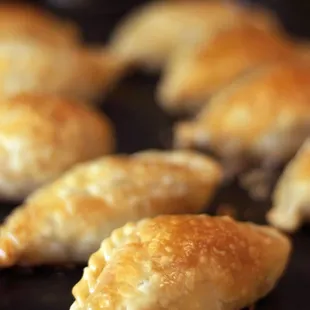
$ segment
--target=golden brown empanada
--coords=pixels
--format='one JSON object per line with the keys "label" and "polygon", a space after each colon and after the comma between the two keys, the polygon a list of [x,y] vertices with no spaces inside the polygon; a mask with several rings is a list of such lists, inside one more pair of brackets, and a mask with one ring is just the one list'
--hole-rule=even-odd
{"label": "golden brown empanada", "polygon": [[79,99],[91,100],[99,98],[117,79],[123,70],[123,65],[114,56],[102,49],[90,49],[75,47],[69,49],[66,47],[53,46],[39,43],[19,40],[0,40],[0,97],[18,94],[21,92],[37,92],[49,94],[56,94],[63,95]]}
{"label": "golden brown empanada", "polygon": [[216,188],[221,180],[221,168],[212,159],[196,153],[190,152],[144,152],[129,156],[108,156],[99,160],[77,166],[53,183],[42,188],[29,197],[24,206],[20,207],[10,215],[0,230],[0,266],[47,264],[74,262],[86,262],[91,253],[99,247],[102,240],[110,234],[113,229],[120,227],[129,221],[135,221],[145,217],[150,217],[160,214],[183,213],[193,213],[200,212],[209,201]]}
{"label": "golden brown empanada", "polygon": [[291,249],[290,240],[273,228],[246,223],[239,223],[228,217],[211,217],[204,215],[177,215],[175,216],[162,216],[151,219],[145,219],[137,223],[129,223],[123,227],[114,231],[111,236],[103,241],[99,250],[90,257],[88,265],[81,280],[72,290],[76,300],[70,309],[74,310],[125,309],[140,310],[144,309],[153,310],[165,309],[174,310],[238,310],[253,303],[267,294],[273,288],[285,269]]}
{"label": "golden brown empanada", "polygon": [[254,162],[254,165],[268,170],[284,163],[292,157],[310,133],[310,115],[309,111],[310,93],[310,61],[294,61],[280,62],[262,67],[239,79],[215,95],[196,118],[192,121],[180,123],[175,127],[175,145],[180,148],[196,147],[209,150],[217,154],[222,160],[227,169],[232,173],[239,172],[248,161]]}
{"label": "golden brown empanada", "polygon": [[112,128],[110,123],[106,117],[96,112],[92,109],[76,101],[72,101],[60,97],[29,94],[22,94],[6,100],[1,99],[0,108],[0,199],[20,200],[41,185],[56,178],[74,164],[95,158],[112,151],[114,145]]}
{"label": "golden brown empanada", "polygon": [[206,43],[217,33],[222,30],[241,24],[248,23],[263,29],[278,28],[278,22],[265,11],[254,9],[247,9],[234,4],[192,0],[188,2],[158,1],[146,5],[134,11],[125,18],[116,29],[111,39],[111,50],[126,61],[153,69],[161,68],[166,62],[173,51],[177,48],[198,42],[203,39]]}
{"label": "golden brown empanada", "polygon": [[268,221],[273,225],[281,229],[289,232],[293,232],[297,230],[305,220],[310,220],[310,139],[307,139],[297,154],[287,166],[276,187],[273,196],[273,207],[270,211],[267,216]]}
{"label": "golden brown empanada", "polygon": [[158,91],[158,98],[163,107],[170,112],[185,112],[189,113],[196,112],[211,95],[243,74],[247,73],[252,69],[265,63],[282,58],[291,57],[294,53],[293,44],[278,33],[259,29],[255,27],[247,25],[242,25],[217,34],[205,44],[198,44],[194,47],[187,47],[178,49],[168,63],[162,80],[160,83]]}
{"label": "golden brown empanada", "polygon": [[81,37],[79,29],[72,23],[61,19],[45,11],[31,5],[6,3],[7,4],[0,4],[0,41],[9,39],[12,40],[29,40],[47,44],[62,46],[67,46],[69,47],[80,43]]}

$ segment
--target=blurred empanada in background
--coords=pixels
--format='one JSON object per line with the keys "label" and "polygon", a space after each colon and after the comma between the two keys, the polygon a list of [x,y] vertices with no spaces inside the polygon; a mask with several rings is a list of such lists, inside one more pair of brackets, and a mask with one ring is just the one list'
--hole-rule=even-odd
{"label": "blurred empanada in background", "polygon": [[40,186],[54,179],[76,163],[90,160],[111,152],[114,148],[114,134],[109,120],[103,115],[82,103],[56,96],[49,96],[34,94],[23,94],[7,99],[1,99],[0,106],[0,199],[5,199],[17,201],[21,200]]}
{"label": "blurred empanada in background", "polygon": [[202,110],[194,120],[177,123],[175,129],[174,145],[179,148],[197,148],[211,151],[222,159],[226,172],[233,173],[239,172],[247,166],[247,162],[268,170],[277,168],[293,157],[301,145],[310,133],[310,115],[309,111],[310,95],[310,61],[296,60],[280,62],[264,66],[238,79],[212,97],[209,103]]}
{"label": "blurred empanada in background", "polygon": [[234,80],[258,66],[265,64],[274,60],[285,59],[291,57],[294,53],[293,42],[290,42],[285,36],[278,33],[265,31],[249,25],[240,25],[215,34],[213,38],[209,39],[206,44],[200,43],[195,46],[190,46],[178,49],[173,55],[164,70],[164,74],[158,88],[158,97],[159,101],[165,110],[174,113],[192,113],[198,111],[210,96]]}
{"label": "blurred empanada in background", "polygon": [[0,41],[9,39],[12,40],[28,40],[56,46],[65,46],[70,47],[79,44],[81,41],[81,33],[77,26],[72,22],[60,18],[40,8],[22,3],[2,3],[0,6]]}
{"label": "blurred empanada in background", "polygon": [[294,232],[301,226],[304,221],[308,221],[310,218],[310,139],[307,139],[299,151],[287,166],[284,171],[278,182],[273,195],[273,206],[267,215],[267,220],[273,225],[280,229],[290,232]]}
{"label": "blurred empanada in background", "polygon": [[36,92],[48,94],[57,94],[89,101],[98,100],[113,86],[120,77],[125,69],[125,64],[103,48],[99,47],[90,48],[83,46],[80,32],[74,24],[58,18],[50,13],[36,7],[23,4],[0,4],[0,97],[7,97],[25,92]]}
{"label": "blurred empanada in background", "polygon": [[179,47],[183,47],[203,40],[207,42],[212,39],[214,35],[223,30],[242,24],[249,24],[261,29],[276,29],[280,28],[275,18],[266,11],[259,9],[248,9],[235,4],[203,1],[195,1],[182,2],[156,1],[136,9],[130,14],[117,26],[111,39],[110,46],[111,51],[120,57],[126,62],[152,69],[161,69],[174,51]]}
{"label": "blurred empanada in background", "polygon": [[82,279],[72,289],[76,302],[71,306],[71,310],[127,309],[170,310],[237,310],[251,305],[271,291],[285,270],[291,250],[290,240],[275,229],[248,223],[239,223],[228,217],[211,217],[204,215],[181,215],[177,216],[161,216],[151,219],[145,219],[137,223],[130,223],[112,233],[110,237],[103,241],[99,250],[90,257],[88,266],[85,270]]}
{"label": "blurred empanada in background", "polygon": [[99,248],[101,242],[116,228],[120,227],[129,221],[134,221],[161,214],[197,213],[202,211],[213,195],[221,180],[222,172],[220,166],[208,157],[197,153],[180,151],[168,152],[151,151],[139,153],[129,156],[122,155],[108,156],[95,161],[77,166],[54,182],[40,189],[28,198],[24,205],[19,207],[9,216],[0,230],[0,267],[8,267],[14,265],[58,264],[77,262],[86,262],[90,254]]}
{"label": "blurred empanada in background", "polygon": [[123,71],[123,64],[111,54],[100,48],[90,48],[74,47],[70,48],[57,46],[53,46],[39,43],[19,40],[0,40],[0,97],[8,97],[23,92],[37,92],[47,94],[56,94],[78,99],[81,99],[90,101],[100,99],[109,88],[112,87]]}

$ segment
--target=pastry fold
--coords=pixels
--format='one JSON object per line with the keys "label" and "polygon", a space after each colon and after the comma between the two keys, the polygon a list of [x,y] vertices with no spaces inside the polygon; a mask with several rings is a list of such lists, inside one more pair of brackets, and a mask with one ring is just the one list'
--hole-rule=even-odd
{"label": "pastry fold", "polygon": [[114,129],[108,118],[83,102],[53,95],[31,94],[21,94],[7,99],[1,99],[0,106],[0,199],[5,199],[17,201],[22,200],[33,191],[44,184],[52,181],[77,163],[87,161],[112,152],[114,148]]}
{"label": "pastry fold", "polygon": [[294,232],[299,229],[303,222],[309,220],[310,214],[310,139],[307,139],[302,146],[296,155],[286,167],[276,186],[273,196],[273,206],[267,215],[267,221],[278,228],[288,232]]}
{"label": "pastry fold", "polygon": [[9,97],[24,92],[61,95],[75,99],[91,101],[99,99],[115,84],[122,74],[125,69],[125,65],[116,57],[108,52],[103,48],[98,48],[74,47],[70,48],[38,43],[22,40],[0,40],[0,97]]}
{"label": "pastry fold", "polygon": [[260,29],[276,29],[281,28],[277,20],[269,12],[259,9],[250,9],[231,3],[225,3],[202,1],[194,1],[183,2],[155,1],[151,4],[147,4],[135,10],[123,19],[116,28],[110,40],[110,49],[123,60],[136,66],[140,66],[153,70],[161,69],[176,49],[203,41],[208,42],[219,32],[225,29],[229,29],[238,25],[250,24]]}
{"label": "pastry fold", "polygon": [[202,310],[237,310],[250,305],[270,292],[283,273],[289,257],[291,247],[290,242],[286,237],[273,228],[246,223],[239,223],[228,217],[211,217],[204,215],[177,215],[175,216],[162,216],[151,219],[145,219],[137,223],[129,223],[113,232],[110,237],[103,241],[99,250],[91,256],[82,278],[73,289],[75,301],[70,310],[128,309],[137,310],[147,309]]}
{"label": "pastry fold", "polygon": [[216,34],[210,39],[198,44],[177,49],[176,51],[168,62],[158,88],[158,99],[164,109],[171,113],[178,114],[182,114],[187,113],[192,114],[198,111],[212,95],[224,88],[236,79],[241,77],[247,74],[256,68],[274,61],[282,59],[289,59],[297,54],[293,42],[279,32],[263,30],[253,26],[246,24],[233,27],[227,30],[224,30]]}
{"label": "pastry fold", "polygon": [[122,226],[129,221],[136,221],[146,217],[151,217],[161,214],[196,213],[201,212],[210,200],[221,180],[222,171],[219,165],[208,157],[192,152],[174,151],[170,152],[151,151],[134,154],[130,156],[120,155],[107,156],[95,161],[77,166],[56,181],[40,189],[29,197],[24,205],[17,208],[6,220],[0,230],[0,267],[7,267],[16,265],[58,264],[72,262],[86,262],[90,254],[97,249],[104,238],[108,237],[112,230]]}
{"label": "pastry fold", "polygon": [[261,168],[276,168],[292,158],[304,141],[310,135],[310,116],[309,112],[310,90],[309,86],[310,80],[310,62],[304,59],[300,60],[281,61],[261,67],[237,80],[213,96],[210,101],[194,119],[190,121],[181,122],[175,126],[174,145],[179,148],[188,148],[193,147],[211,151],[220,157],[228,170],[235,170],[239,164],[241,169],[248,161]]}

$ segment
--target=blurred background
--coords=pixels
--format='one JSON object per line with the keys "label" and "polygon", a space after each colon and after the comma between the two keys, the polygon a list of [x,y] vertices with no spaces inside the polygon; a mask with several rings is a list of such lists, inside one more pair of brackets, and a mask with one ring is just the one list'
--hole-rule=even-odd
{"label": "blurred background", "polygon": [[[23,2],[35,3],[41,6],[47,7],[57,13],[64,16],[70,17],[79,22],[84,31],[86,38],[92,41],[101,42],[106,40],[111,29],[122,15],[129,11],[133,7],[150,1],[144,0],[23,0]],[[279,17],[287,31],[294,35],[304,37],[310,37],[310,0],[235,0],[247,5],[260,4],[273,10]],[[165,1],[192,1],[190,0],[162,0]],[[232,0],[221,0],[224,1],[234,1]]]}

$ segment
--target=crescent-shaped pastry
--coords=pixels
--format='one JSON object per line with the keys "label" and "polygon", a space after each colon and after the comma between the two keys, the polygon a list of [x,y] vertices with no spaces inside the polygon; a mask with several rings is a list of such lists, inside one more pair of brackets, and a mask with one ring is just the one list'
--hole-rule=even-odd
{"label": "crescent-shaped pastry", "polygon": [[113,83],[117,80],[123,69],[123,65],[114,56],[102,49],[91,49],[75,47],[70,48],[40,44],[33,42],[18,40],[0,40],[0,96],[9,96],[25,92],[38,92],[42,93],[63,95],[77,99],[94,100],[98,98],[111,87]]}
{"label": "crescent-shaped pastry", "polygon": [[301,226],[303,222],[310,219],[310,139],[307,139],[295,157],[291,161],[286,168],[283,174],[280,178],[276,186],[273,196],[273,206],[267,215],[267,220],[273,225],[283,230],[290,232],[294,232]]}
{"label": "crescent-shaped pastry", "polygon": [[31,94],[22,94],[0,102],[0,199],[21,200],[31,192],[43,184],[54,179],[76,163],[89,160],[111,152],[114,144],[111,124],[105,116],[98,113],[89,107],[78,102],[54,96],[47,96]]}
{"label": "crescent-shaped pastry", "polygon": [[62,46],[68,46],[68,47],[79,44],[81,40],[81,34],[78,28],[71,22],[59,18],[46,11],[30,5],[22,4],[7,3],[5,4],[0,4],[0,40],[27,40],[36,41],[41,43]]}
{"label": "crescent-shaped pastry", "polygon": [[247,9],[235,4],[192,0],[183,2],[156,1],[141,7],[135,10],[121,22],[114,32],[111,39],[111,49],[114,53],[130,63],[137,64],[152,69],[157,69],[162,67],[166,62],[173,51],[177,48],[198,42],[202,39],[207,42],[219,31],[241,24],[247,23],[262,29],[269,29],[278,28],[278,23],[270,14],[265,11],[255,9]]}
{"label": "crescent-shaped pastry", "polygon": [[42,188],[29,197],[24,205],[20,207],[9,216],[0,230],[0,267],[7,267],[15,264],[20,265],[53,264],[72,262],[85,262],[94,251],[99,247],[102,240],[110,235],[112,230],[122,226],[129,221],[136,221],[146,217],[152,217],[159,214],[196,213],[202,211],[211,198],[221,179],[221,168],[213,160],[200,154],[189,152],[163,152],[156,151],[139,153],[131,156],[120,155],[110,156],[85,164],[78,166],[53,183]]}
{"label": "crescent-shaped pastry", "polygon": [[84,271],[83,277],[73,289],[73,293],[76,300],[70,310],[126,309],[139,310],[145,309],[152,310],[237,310],[250,305],[270,292],[283,273],[289,257],[291,247],[289,239],[273,228],[247,223],[239,223],[228,217],[211,217],[204,215],[176,215],[174,216],[162,216],[151,219],[145,219],[137,223],[129,223],[123,227],[114,231],[111,236],[103,241],[99,250],[90,257],[88,266]]}
{"label": "crescent-shaped pastry", "polygon": [[175,145],[180,148],[195,147],[206,150],[210,150],[220,157],[228,170],[239,169],[238,165],[243,165],[248,161],[263,168],[276,168],[294,156],[300,146],[310,133],[310,115],[309,111],[310,93],[310,62],[302,60],[292,60],[261,67],[233,83],[216,94],[195,119],[191,121],[179,123],[175,129]]}
{"label": "crescent-shaped pastry", "polygon": [[187,47],[178,49],[168,62],[166,69],[158,90],[158,98],[165,110],[174,113],[192,113],[197,111],[210,96],[231,82],[236,78],[248,73],[252,69],[272,61],[290,57],[294,54],[293,44],[279,33],[264,31],[255,27],[247,25],[232,28],[217,34],[205,44],[201,43],[194,47]]}

